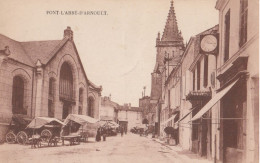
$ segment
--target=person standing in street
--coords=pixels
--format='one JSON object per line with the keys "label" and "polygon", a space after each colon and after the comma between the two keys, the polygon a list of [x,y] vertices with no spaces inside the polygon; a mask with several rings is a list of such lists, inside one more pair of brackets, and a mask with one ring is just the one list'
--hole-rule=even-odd
{"label": "person standing in street", "polygon": [[101,132],[99,127],[97,131],[96,140],[97,142],[101,141]]}
{"label": "person standing in street", "polygon": [[123,135],[124,130],[122,126],[120,128],[121,138]]}
{"label": "person standing in street", "polygon": [[102,132],[103,140],[104,141],[106,141],[106,136],[107,132],[106,128],[103,128]]}

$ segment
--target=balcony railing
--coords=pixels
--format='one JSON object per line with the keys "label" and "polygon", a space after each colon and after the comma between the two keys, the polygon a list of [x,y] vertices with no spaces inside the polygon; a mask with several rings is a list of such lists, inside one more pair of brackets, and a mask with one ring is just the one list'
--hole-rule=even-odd
{"label": "balcony railing", "polygon": [[186,96],[186,100],[192,101],[195,100],[207,100],[211,99],[211,92],[209,91],[192,91]]}
{"label": "balcony railing", "polygon": [[71,101],[72,102],[76,102],[76,98],[74,94],[75,93],[69,94],[60,92],[59,96],[61,100]]}

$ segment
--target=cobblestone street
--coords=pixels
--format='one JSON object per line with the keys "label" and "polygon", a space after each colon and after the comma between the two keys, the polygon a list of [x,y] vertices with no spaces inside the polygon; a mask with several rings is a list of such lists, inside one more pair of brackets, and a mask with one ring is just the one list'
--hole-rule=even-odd
{"label": "cobblestone street", "polygon": [[[149,138],[145,137],[141,137],[138,135],[131,134],[127,134],[122,137],[118,135],[119,136],[113,137],[108,137],[106,142],[96,142],[92,139],[87,143],[81,143],[80,145],[70,146],[61,146],[61,144],[57,147],[45,147],[33,149],[29,145],[25,146],[16,144],[4,144],[0,146],[0,151],[1,155],[0,162],[12,163],[14,162],[18,163],[23,162],[46,162],[50,163],[55,162],[75,162],[102,163],[111,162],[116,163],[131,162],[138,163],[151,162],[149,163],[158,162],[171,162],[178,163],[187,162],[191,159],[185,159],[178,155],[176,151],[164,145]],[[197,162],[199,160],[193,160],[193,162]]]}

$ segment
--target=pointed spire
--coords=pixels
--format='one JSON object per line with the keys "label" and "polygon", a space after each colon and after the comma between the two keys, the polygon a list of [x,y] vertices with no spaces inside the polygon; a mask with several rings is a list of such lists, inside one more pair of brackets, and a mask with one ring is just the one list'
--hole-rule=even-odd
{"label": "pointed spire", "polygon": [[183,39],[180,32],[179,32],[178,28],[177,21],[174,8],[173,3],[173,1],[171,1],[171,5],[168,15],[166,23],[162,37],[162,41],[182,41]]}

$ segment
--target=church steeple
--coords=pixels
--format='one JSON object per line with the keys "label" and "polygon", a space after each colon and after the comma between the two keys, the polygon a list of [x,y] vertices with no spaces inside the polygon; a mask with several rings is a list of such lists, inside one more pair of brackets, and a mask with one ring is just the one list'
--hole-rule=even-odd
{"label": "church steeple", "polygon": [[183,39],[181,34],[179,30],[178,29],[177,21],[174,8],[173,3],[173,1],[171,1],[171,5],[168,15],[166,23],[162,37],[161,41],[166,41],[183,42]]}

